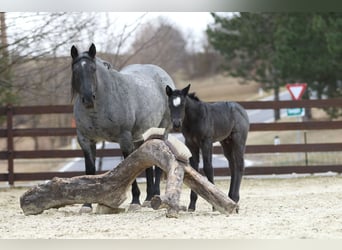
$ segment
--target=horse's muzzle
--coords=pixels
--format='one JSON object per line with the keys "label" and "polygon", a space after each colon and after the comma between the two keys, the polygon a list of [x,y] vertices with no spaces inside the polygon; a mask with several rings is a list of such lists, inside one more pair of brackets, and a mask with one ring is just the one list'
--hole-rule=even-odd
{"label": "horse's muzzle", "polygon": [[173,120],[173,129],[175,132],[179,132],[181,131],[182,123],[181,119],[177,119]]}
{"label": "horse's muzzle", "polygon": [[83,97],[82,100],[82,102],[85,107],[85,108],[89,109],[94,108],[94,102],[92,98],[87,98]]}

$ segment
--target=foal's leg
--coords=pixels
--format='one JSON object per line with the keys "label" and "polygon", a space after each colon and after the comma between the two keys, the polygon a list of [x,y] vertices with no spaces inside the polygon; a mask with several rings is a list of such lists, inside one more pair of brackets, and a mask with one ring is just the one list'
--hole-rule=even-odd
{"label": "foal's leg", "polygon": [[207,141],[204,141],[201,147],[203,160],[203,170],[206,176],[211,183],[214,183],[214,173],[212,165],[212,142],[209,140],[205,140]]}
{"label": "foal's leg", "polygon": [[[214,184],[214,171],[212,165],[212,141],[210,140],[205,140],[202,145],[201,147],[203,162],[203,169],[204,173],[209,181]],[[215,209],[213,206],[212,210],[215,211]]]}
{"label": "foal's leg", "polygon": [[239,194],[240,186],[242,178],[244,171],[244,157],[245,145],[240,143],[238,143],[238,139],[237,138],[238,134],[234,134],[232,135],[231,136],[231,140],[227,141],[222,141],[221,144],[223,148],[224,152],[224,154],[228,160],[231,173],[231,179],[229,191],[228,195],[231,199],[237,203],[238,202],[240,197]]}
{"label": "foal's leg", "polygon": [[[190,166],[198,172],[199,168],[199,147],[195,146],[197,145],[192,145],[192,144],[186,141],[185,142],[186,146],[188,147],[192,155],[190,159]],[[195,211],[196,207],[196,203],[198,196],[193,190],[191,190],[190,199],[190,203],[188,207],[188,211]]]}
{"label": "foal's leg", "polygon": [[[82,149],[84,155],[85,163],[85,169],[86,175],[95,175],[96,169],[95,165],[96,153],[96,142],[83,137],[84,136],[79,135],[78,137],[78,141]],[[92,211],[92,207],[91,203],[84,203],[80,211],[80,213],[88,213]]]}

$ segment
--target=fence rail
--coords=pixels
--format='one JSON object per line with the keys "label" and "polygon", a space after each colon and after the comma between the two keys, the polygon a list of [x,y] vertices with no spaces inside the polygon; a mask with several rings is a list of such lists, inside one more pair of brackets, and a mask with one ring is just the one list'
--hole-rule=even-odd
{"label": "fence rail", "polygon": [[[55,176],[62,177],[70,177],[84,174],[84,172],[49,172],[19,173],[15,171],[14,160],[19,159],[67,158],[82,157],[82,150],[14,150],[14,137],[21,137],[60,136],[76,136],[76,129],[71,127],[57,128],[29,128],[21,129],[13,127],[13,120],[16,115],[72,114],[73,110],[72,105],[44,106],[24,106],[26,107],[8,105],[7,107],[0,107],[0,116],[6,116],[6,128],[0,130],[0,138],[7,138],[7,149],[0,152],[0,160],[7,160],[7,173],[0,173],[0,181],[5,181],[12,185],[17,181],[45,180],[50,179]],[[246,154],[278,153],[315,152],[342,152],[342,143],[309,143],[311,144],[251,145],[247,145]],[[260,123],[252,123],[250,127],[250,132],[263,131],[315,130],[323,130],[342,129],[342,121],[307,121],[303,122]],[[328,100],[311,100],[289,101],[263,101],[239,102],[245,109],[271,109],[296,108],[300,107],[307,108],[317,108],[342,107],[342,99],[330,99]],[[335,165],[314,165],[302,166],[298,165],[290,166],[254,166],[246,168],[245,175],[275,174],[302,173],[317,173],[330,171],[335,172],[342,173],[342,164]],[[121,156],[121,151],[118,149],[104,149],[97,151],[97,156],[101,157],[112,156]],[[229,168],[215,168],[215,176],[230,175]],[[216,154],[222,154],[222,148],[216,145],[212,152]]]}

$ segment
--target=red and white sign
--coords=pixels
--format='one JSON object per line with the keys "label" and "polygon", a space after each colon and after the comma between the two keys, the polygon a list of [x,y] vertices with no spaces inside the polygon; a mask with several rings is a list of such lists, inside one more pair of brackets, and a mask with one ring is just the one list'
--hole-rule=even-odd
{"label": "red and white sign", "polygon": [[306,89],[307,85],[306,83],[296,83],[292,84],[286,84],[286,87],[290,93],[293,100],[300,100],[302,97]]}

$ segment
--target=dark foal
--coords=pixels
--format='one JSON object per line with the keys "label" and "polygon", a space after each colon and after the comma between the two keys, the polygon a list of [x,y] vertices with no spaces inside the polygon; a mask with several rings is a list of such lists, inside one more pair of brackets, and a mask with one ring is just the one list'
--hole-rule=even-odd
{"label": "dark foal", "polygon": [[[201,101],[193,94],[188,94],[190,85],[181,90],[174,90],[167,85],[166,92],[168,96],[168,101],[173,127],[175,131],[181,131],[185,139],[185,144],[190,150],[192,154],[190,161],[191,166],[198,171],[200,158],[199,154],[201,149],[203,160],[203,169],[205,174],[210,182],[214,183],[214,177],[212,163],[212,145],[215,141],[219,141],[223,148],[224,154],[228,161],[231,173],[231,181],[228,196],[237,203],[239,200],[239,193],[241,181],[244,170],[244,155],[249,127],[249,120],[246,111],[238,104],[234,102],[226,102],[206,103]],[[191,191],[190,202],[188,209],[190,211],[194,211],[196,207],[197,194]]]}

